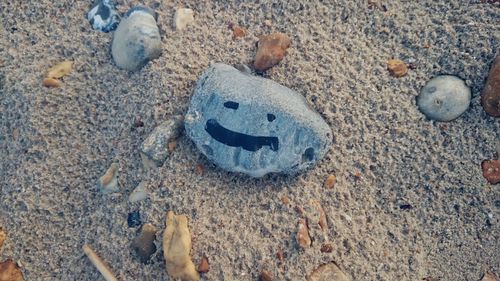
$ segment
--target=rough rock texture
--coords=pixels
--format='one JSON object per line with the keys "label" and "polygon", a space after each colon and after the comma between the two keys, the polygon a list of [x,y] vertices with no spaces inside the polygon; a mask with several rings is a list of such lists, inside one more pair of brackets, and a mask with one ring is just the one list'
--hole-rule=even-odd
{"label": "rough rock texture", "polygon": [[[141,153],[151,161],[157,166],[162,166],[164,162],[167,158],[170,153],[168,147],[171,142],[175,141],[176,138],[178,138],[182,131],[183,127],[183,120],[182,116],[172,116],[158,125],[144,141],[140,147]],[[148,163],[144,165],[149,166]]]}
{"label": "rough rock texture", "polygon": [[442,75],[433,78],[423,87],[417,99],[417,103],[420,110],[430,119],[438,121],[450,121],[456,119],[468,109],[471,98],[471,92],[469,87],[465,85],[464,81],[457,77],[449,75]]}
{"label": "rough rock texture", "polygon": [[146,8],[139,6],[133,8],[127,12],[124,19],[121,21],[113,35],[112,47],[111,49],[113,58],[117,66],[123,69],[131,71],[135,71],[143,67],[147,62],[160,56],[162,49],[159,30],[153,12]]}
{"label": "rough rock texture", "polygon": [[[151,265],[144,266],[128,249],[137,229],[127,227],[127,214],[137,208],[145,220],[157,226],[163,225],[166,211],[172,209],[189,216],[193,243],[191,254],[196,262],[205,254],[210,260],[210,271],[202,277],[207,281],[257,281],[262,268],[271,271],[277,281],[303,280],[316,266],[334,260],[353,281],[415,281],[430,276],[444,280],[479,280],[487,270],[499,276],[500,189],[483,179],[480,162],[493,157],[500,124],[484,113],[479,96],[500,43],[498,25],[499,7],[476,0],[379,1],[386,9],[371,8],[365,1],[340,0],[330,1],[169,1],[145,0],[141,3],[161,12],[158,20],[165,54],[147,64],[141,71],[130,73],[117,68],[108,52],[112,35],[94,31],[83,16],[92,1],[46,0],[28,1],[0,0],[0,226],[9,233],[0,254],[0,261],[9,257],[22,263],[26,281],[89,281],[104,280],[82,253],[82,244],[93,244],[121,280],[170,280],[159,250],[151,259]],[[186,113],[197,79],[213,62],[252,64],[259,35],[280,31],[289,35],[294,43],[285,59],[266,72],[265,76],[302,94],[336,132],[332,148],[313,169],[296,177],[277,176],[255,179],[224,171],[209,163],[186,136],[180,137],[177,147],[161,168],[145,173],[138,149],[153,128],[170,116]],[[451,72],[464,79],[472,92],[471,107],[459,118],[449,123],[430,122],[418,109],[414,99],[430,77]],[[320,242],[306,251],[298,251],[294,236],[298,216],[292,207],[305,204],[312,199],[320,199],[328,218],[328,236],[335,249],[330,253],[320,253]],[[58,61],[74,59],[74,71],[64,78],[64,86],[55,90],[40,86],[44,71]],[[95,188],[95,183],[113,161],[119,161],[121,196],[102,196]],[[185,32],[174,32],[171,19],[178,6],[196,7],[196,23]],[[401,80],[387,75],[386,60],[397,57],[404,61],[413,58],[417,67]],[[130,204],[125,197],[145,178],[153,199]],[[247,35],[235,41],[226,23],[233,21],[247,29]],[[323,182],[332,173],[338,178],[333,189],[324,189]],[[139,0],[119,1],[121,8],[139,4]],[[275,255],[280,247],[286,257],[282,263]],[[137,116],[141,117],[144,127],[133,126]],[[400,210],[400,204],[412,204],[411,210]],[[291,203],[284,205],[280,199],[286,195]],[[196,172],[199,163],[204,167],[203,175]]]}
{"label": "rough rock texture", "polygon": [[496,117],[500,117],[500,52],[498,52],[495,59],[492,64],[486,83],[482,91],[481,102],[484,109],[489,115]]}
{"label": "rough rock texture", "polygon": [[310,167],[323,157],[331,146],[332,132],[321,116],[310,107],[301,95],[271,80],[245,74],[228,65],[217,63],[208,68],[198,81],[185,120],[186,133],[206,156],[220,167],[229,171],[241,172],[257,178],[269,173],[293,173]]}

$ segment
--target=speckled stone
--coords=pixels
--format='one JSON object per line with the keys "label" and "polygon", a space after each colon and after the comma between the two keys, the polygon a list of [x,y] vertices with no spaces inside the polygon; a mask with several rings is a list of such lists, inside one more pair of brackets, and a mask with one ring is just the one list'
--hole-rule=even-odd
{"label": "speckled stone", "polygon": [[254,177],[260,177],[268,173],[293,173],[312,166],[325,155],[331,144],[332,131],[319,114],[312,109],[301,95],[271,80],[246,74],[228,65],[217,63],[208,68],[198,81],[185,121],[186,133],[209,159],[225,170],[244,173]]}
{"label": "speckled stone", "polygon": [[112,56],[117,66],[123,69],[131,71],[135,71],[143,67],[147,62],[160,56],[161,52],[161,40],[159,31],[153,11],[148,8],[139,6],[131,9],[125,14],[125,18],[121,21],[113,36],[112,49]]}
{"label": "speckled stone", "polygon": [[441,75],[433,78],[423,87],[417,99],[417,103],[420,111],[430,119],[438,121],[450,121],[456,119],[468,109],[471,98],[470,88],[465,85],[464,81],[457,77],[448,75]]}
{"label": "speckled stone", "polygon": [[116,29],[120,21],[120,17],[118,13],[112,0],[104,0],[97,2],[97,4],[91,8],[87,14],[87,18],[93,29],[99,30],[106,33],[112,31]]}
{"label": "speckled stone", "polygon": [[154,163],[157,167],[162,166],[164,162],[167,158],[169,154],[168,145],[171,141],[175,140],[180,134],[182,130],[182,124],[183,116],[173,116],[168,119],[164,121],[153,130],[152,132],[145,140],[142,144],[140,149],[143,156],[143,161],[149,160]]}

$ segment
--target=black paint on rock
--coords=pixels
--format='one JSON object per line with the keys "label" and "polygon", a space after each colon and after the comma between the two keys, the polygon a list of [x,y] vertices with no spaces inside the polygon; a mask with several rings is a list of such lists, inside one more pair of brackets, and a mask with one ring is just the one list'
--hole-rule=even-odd
{"label": "black paint on rock", "polygon": [[237,108],[238,110],[239,104],[239,103],[231,101],[226,102],[224,103],[224,107],[236,110]]}
{"label": "black paint on rock", "polygon": [[254,152],[260,149],[264,146],[269,146],[272,151],[277,151],[279,147],[279,141],[277,137],[253,136],[241,133],[235,132],[231,130],[227,129],[219,124],[215,119],[209,119],[206,123],[205,129],[209,134],[212,138],[226,145],[234,147],[240,147],[248,151]]}

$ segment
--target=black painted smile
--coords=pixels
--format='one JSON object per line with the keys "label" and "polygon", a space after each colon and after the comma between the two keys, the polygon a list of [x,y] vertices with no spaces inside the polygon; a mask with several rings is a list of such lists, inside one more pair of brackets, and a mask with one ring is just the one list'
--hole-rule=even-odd
{"label": "black painted smile", "polygon": [[254,152],[260,149],[264,146],[269,146],[272,151],[277,151],[279,147],[279,142],[277,137],[253,136],[241,133],[235,132],[226,128],[221,125],[214,119],[209,119],[206,123],[205,129],[209,134],[213,138],[218,141],[229,146],[236,147],[240,147],[246,150]]}

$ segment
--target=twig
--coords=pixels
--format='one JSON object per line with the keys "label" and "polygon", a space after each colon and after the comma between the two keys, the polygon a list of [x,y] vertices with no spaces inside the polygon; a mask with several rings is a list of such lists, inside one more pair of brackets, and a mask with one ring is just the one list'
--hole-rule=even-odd
{"label": "twig", "polygon": [[92,263],[98,270],[102,275],[106,281],[118,281],[118,280],[114,275],[108,265],[105,263],[103,259],[99,257],[97,253],[88,245],[83,245],[83,250],[84,252]]}

